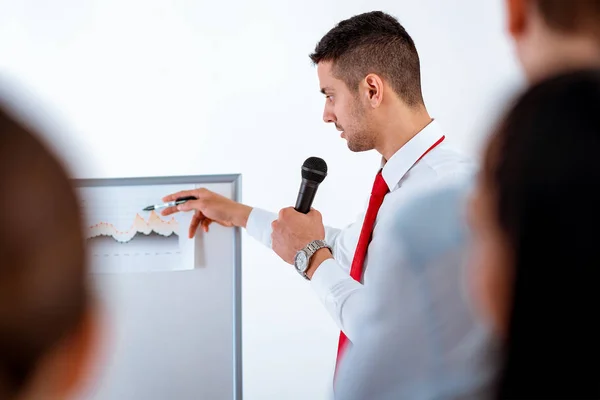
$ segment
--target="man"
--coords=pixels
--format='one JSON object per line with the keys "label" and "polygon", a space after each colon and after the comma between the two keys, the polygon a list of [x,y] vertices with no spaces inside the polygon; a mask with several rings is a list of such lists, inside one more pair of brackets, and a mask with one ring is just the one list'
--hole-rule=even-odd
{"label": "man", "polygon": [[[464,267],[467,249],[467,237],[464,233],[464,211],[468,185],[452,185],[444,188],[438,188],[407,205],[397,213],[397,228],[405,231],[404,238],[398,243],[398,247],[405,247],[407,251],[395,255],[397,261],[389,263],[372,277],[375,284],[366,287],[365,300],[367,310],[363,316],[366,321],[364,329],[357,333],[357,344],[350,349],[344,362],[340,368],[337,391],[340,399],[347,400],[369,398],[375,400],[405,398],[479,398],[492,397],[491,384],[495,376],[493,346],[484,346],[485,328],[474,330],[462,345],[466,351],[479,356],[479,362],[465,365],[464,360],[454,358],[451,352],[431,354],[435,370],[442,379],[430,379],[432,385],[407,387],[405,361],[410,346],[402,345],[400,339],[409,340],[416,335],[419,329],[433,332],[445,323],[435,298],[449,299],[453,294],[444,293],[442,283],[454,288],[454,296],[461,295],[466,296],[464,305],[468,304],[468,293],[457,290],[456,285],[466,282]],[[600,66],[600,0],[506,0],[508,28],[516,47],[518,57],[529,82],[535,82],[566,70]],[[417,327],[406,324],[410,319],[403,313],[390,314],[385,321],[380,318],[382,308],[398,306],[407,302],[407,290],[399,290],[397,282],[405,282],[410,279],[418,281],[432,306],[427,309],[427,314],[438,316]],[[474,389],[471,393],[461,391],[460,387],[466,383],[469,379]],[[465,374],[463,379],[453,373],[461,370],[477,372],[472,375]],[[428,238],[420,243],[415,243],[414,236]],[[427,347],[422,342],[414,347],[426,351]],[[418,226],[419,234],[410,230],[409,226]],[[439,259],[443,259],[444,269],[439,268]],[[451,308],[443,307],[449,313]],[[451,337],[458,337],[456,331]]]}
{"label": "man", "polygon": [[508,30],[514,42],[518,58],[527,77],[530,82],[535,82],[552,75],[570,70],[591,67],[600,67],[600,0],[506,0]]}
{"label": "man", "polygon": [[89,371],[89,363],[96,337],[93,308],[87,273],[82,227],[76,196],[63,167],[39,140],[26,129],[24,125],[4,111],[0,105],[0,399],[65,399],[77,391]]}
{"label": "man", "polygon": [[358,327],[364,323],[361,318],[363,283],[368,286],[370,275],[387,264],[387,251],[396,245],[396,237],[387,234],[381,227],[400,206],[417,193],[471,174],[473,169],[472,164],[447,146],[440,126],[428,115],[421,91],[419,58],[413,40],[395,18],[382,12],[370,12],[342,21],[322,38],[310,58],[316,64],[321,90],[325,97],[324,121],[335,125],[352,152],[375,150],[382,156],[381,171],[377,172],[369,207],[365,215],[345,229],[324,228],[319,211],[313,210],[303,215],[292,208],[282,209],[278,215],[237,203],[203,189],[181,192],[165,197],[165,202],[184,195],[194,195],[199,199],[162,211],[166,215],[179,211],[195,210],[195,216],[190,227],[191,236],[201,224],[206,231],[212,221],[227,226],[246,227],[249,234],[271,248],[287,263],[293,264],[299,251],[310,250],[307,245],[312,243],[318,250],[308,258],[308,262],[295,265],[300,274],[310,281],[312,287],[341,330],[338,355],[342,355],[348,339],[352,340]]}

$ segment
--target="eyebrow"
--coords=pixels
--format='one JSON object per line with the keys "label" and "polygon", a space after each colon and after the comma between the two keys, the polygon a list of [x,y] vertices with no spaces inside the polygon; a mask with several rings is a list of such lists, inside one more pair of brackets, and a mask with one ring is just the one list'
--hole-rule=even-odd
{"label": "eyebrow", "polygon": [[328,87],[321,88],[321,93],[325,95],[327,91],[328,92],[331,92],[332,90],[332,89]]}

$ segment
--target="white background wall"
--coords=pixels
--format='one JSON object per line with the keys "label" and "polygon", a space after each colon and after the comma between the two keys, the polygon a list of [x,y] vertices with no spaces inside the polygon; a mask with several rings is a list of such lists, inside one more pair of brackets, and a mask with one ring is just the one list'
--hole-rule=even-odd
{"label": "white background wall", "polygon": [[[421,56],[424,94],[431,115],[438,119],[449,137],[461,150],[474,155],[507,94],[522,83],[504,27],[503,0],[370,0],[304,1],[258,0],[251,1],[79,0],[0,0],[0,68],[5,92],[17,94],[20,107],[41,104],[44,110],[26,107],[46,128],[51,142],[66,159],[76,178],[232,173],[243,173],[243,199],[246,203],[274,210],[294,204],[300,181],[300,165],[309,156],[321,156],[328,162],[330,174],[319,190],[314,206],[322,211],[326,224],[343,226],[352,221],[364,205],[380,158],[374,153],[352,154],[334,129],[321,121],[323,98],[319,93],[316,71],[307,56],[317,42],[336,22],[361,12],[380,9],[397,16],[414,38]],[[246,399],[323,399],[330,389],[338,332],[306,282],[286,263],[244,234],[243,241],[243,319],[244,393]]]}

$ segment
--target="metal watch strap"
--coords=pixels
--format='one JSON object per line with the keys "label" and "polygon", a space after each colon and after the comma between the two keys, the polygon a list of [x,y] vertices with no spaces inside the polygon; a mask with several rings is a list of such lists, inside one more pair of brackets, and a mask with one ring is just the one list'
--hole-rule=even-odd
{"label": "metal watch strap", "polygon": [[[332,249],[325,241],[321,240],[315,240],[311,242],[303,249],[306,250],[308,260],[307,261],[307,271],[308,269],[308,265],[310,265],[310,260],[313,255],[320,249],[324,248],[328,248],[332,253]],[[305,278],[305,279],[310,280],[306,274],[306,270],[300,274]]]}
{"label": "metal watch strap", "polygon": [[318,250],[325,247],[332,249],[327,245],[327,243],[322,240],[315,240],[311,242],[304,248],[308,251],[307,252],[308,257],[310,257]]}

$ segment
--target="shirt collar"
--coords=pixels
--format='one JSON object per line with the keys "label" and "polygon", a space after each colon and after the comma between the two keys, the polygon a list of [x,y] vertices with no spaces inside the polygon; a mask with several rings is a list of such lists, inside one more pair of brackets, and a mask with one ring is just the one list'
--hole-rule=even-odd
{"label": "shirt collar", "polygon": [[401,180],[423,154],[444,136],[439,124],[433,119],[428,125],[419,132],[395,153],[387,162],[382,158],[381,168],[383,168],[382,175],[390,190],[393,191]]}

